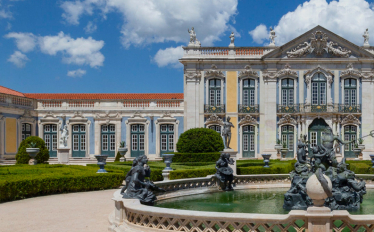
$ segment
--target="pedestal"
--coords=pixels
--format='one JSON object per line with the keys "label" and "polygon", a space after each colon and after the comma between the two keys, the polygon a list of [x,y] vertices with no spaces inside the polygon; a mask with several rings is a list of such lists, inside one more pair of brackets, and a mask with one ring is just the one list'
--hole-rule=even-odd
{"label": "pedestal", "polygon": [[331,218],[333,215],[330,208],[325,207],[308,207],[307,212],[306,216],[308,217],[308,231],[311,232],[330,232],[330,222]]}
{"label": "pedestal", "polygon": [[70,148],[58,148],[57,150],[57,154],[58,162],[61,164],[68,164],[69,162],[69,156]]}
{"label": "pedestal", "polygon": [[237,160],[237,156],[238,152],[233,150],[234,149],[225,149],[219,153],[223,154],[221,153],[226,153],[230,154],[230,158],[231,158],[235,161],[234,164],[230,165],[232,164],[228,165],[233,169],[233,175],[236,176],[237,174],[237,166],[236,162]]}
{"label": "pedestal", "polygon": [[162,170],[163,181],[167,181],[171,179],[169,177],[170,173],[170,170]]}

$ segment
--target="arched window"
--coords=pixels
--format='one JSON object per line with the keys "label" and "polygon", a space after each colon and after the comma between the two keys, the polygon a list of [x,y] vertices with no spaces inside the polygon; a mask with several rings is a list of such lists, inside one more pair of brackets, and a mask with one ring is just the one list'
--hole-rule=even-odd
{"label": "arched window", "polygon": [[349,78],[344,80],[344,104],[347,105],[356,105],[357,103],[357,80],[352,78]]}
{"label": "arched window", "polygon": [[247,79],[243,80],[243,94],[242,99],[243,105],[249,105],[253,106],[255,103],[255,80],[251,79]]}
{"label": "arched window", "polygon": [[294,103],[294,81],[293,79],[285,78],[287,79],[282,79],[281,83],[282,99],[282,105],[288,106],[289,105],[293,105]]}
{"label": "arched window", "polygon": [[212,129],[221,134],[221,126],[219,125],[212,125],[208,127],[210,128],[208,129]]}
{"label": "arched window", "polygon": [[326,77],[321,73],[317,73],[313,76],[311,86],[312,86],[311,93],[311,101],[312,105],[326,105],[327,86]]}
{"label": "arched window", "polygon": [[209,104],[213,106],[217,106],[221,105],[221,80],[217,79],[213,79],[209,80]]}

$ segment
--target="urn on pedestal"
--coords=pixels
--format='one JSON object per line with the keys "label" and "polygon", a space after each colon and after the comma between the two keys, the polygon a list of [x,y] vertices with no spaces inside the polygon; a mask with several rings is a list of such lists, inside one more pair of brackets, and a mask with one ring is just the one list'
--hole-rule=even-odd
{"label": "urn on pedestal", "polygon": [[35,158],[38,153],[39,153],[40,149],[36,147],[35,148],[36,144],[35,143],[31,143],[30,146],[31,146],[30,148],[26,148],[26,152],[28,153],[31,158],[29,162],[29,165],[35,165],[37,164],[37,160]]}
{"label": "urn on pedestal", "polygon": [[96,160],[97,159],[99,167],[100,169],[95,173],[107,173],[107,172],[104,168],[104,167],[106,164],[106,160],[108,156],[109,155],[95,155]]}

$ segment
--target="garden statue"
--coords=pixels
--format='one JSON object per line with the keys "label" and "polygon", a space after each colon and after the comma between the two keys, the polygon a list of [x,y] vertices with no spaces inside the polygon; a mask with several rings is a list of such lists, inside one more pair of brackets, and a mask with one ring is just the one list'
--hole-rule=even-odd
{"label": "garden statue", "polygon": [[274,30],[273,31],[272,27],[270,27],[270,35],[269,36],[270,42],[269,46],[275,46],[275,38],[277,37]]}
{"label": "garden statue", "polygon": [[233,190],[232,184],[233,180],[233,169],[228,165],[230,164],[234,164],[235,161],[231,158],[229,153],[221,153],[221,155],[219,159],[216,163],[216,170],[217,170],[215,175],[219,183],[219,188],[220,186],[221,190],[228,191]]}
{"label": "garden statue", "polygon": [[[347,169],[347,165],[344,158],[340,163],[337,162],[333,145],[335,140],[341,145],[343,145],[355,142],[356,140],[347,142],[340,139],[337,135],[333,135],[331,128],[327,127],[321,137],[321,145],[310,146],[308,151],[307,147],[311,143],[305,139],[298,142],[297,161],[295,165],[295,170],[291,172],[290,176],[291,180],[291,187],[285,195],[283,208],[289,210],[305,209],[313,204],[306,192],[306,183],[309,177],[315,174],[328,197],[325,201],[324,206],[331,208],[333,210],[338,210],[359,209],[366,191],[366,183],[362,180],[356,180],[355,173]],[[332,181],[332,192],[328,187],[328,182],[327,177]],[[368,136],[374,137],[374,131],[371,131]],[[309,161],[306,160],[306,153],[309,153]]]}
{"label": "garden statue", "polygon": [[367,28],[363,35],[364,39],[364,47],[369,47],[370,46],[369,41],[369,37],[370,39],[368,30]]}
{"label": "garden statue", "polygon": [[67,145],[68,137],[69,134],[67,125],[64,126],[64,127],[59,130],[62,131],[60,139],[60,148],[64,148],[65,147],[66,149]]}
{"label": "garden statue", "polygon": [[232,149],[228,146],[230,145],[231,137],[231,127],[235,128],[234,127],[234,126],[230,121],[230,117],[227,117],[226,123],[225,121],[223,124],[222,136],[223,138],[224,144],[224,148],[227,149]]}
{"label": "garden statue", "polygon": [[140,156],[135,158],[133,162],[131,170],[127,174],[125,178],[126,184],[121,190],[121,194],[123,195],[123,198],[132,198],[139,199],[142,204],[149,205],[153,205],[155,200],[157,199],[153,191],[166,191],[156,186],[152,181],[146,179],[146,177],[150,177],[151,171],[147,164],[148,160],[144,154]]}

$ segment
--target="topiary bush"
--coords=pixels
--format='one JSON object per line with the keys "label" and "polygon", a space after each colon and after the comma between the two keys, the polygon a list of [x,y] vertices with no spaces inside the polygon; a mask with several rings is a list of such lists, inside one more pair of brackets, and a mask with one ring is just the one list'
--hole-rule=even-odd
{"label": "topiary bush", "polygon": [[35,159],[36,159],[38,164],[44,163],[44,162],[48,161],[49,157],[49,151],[45,144],[44,140],[37,136],[31,136],[22,141],[18,149],[18,151],[16,155],[16,164],[28,164],[30,159],[30,155],[26,152],[26,148],[30,147],[30,143],[36,143],[36,147],[40,149],[40,152],[36,155]]}
{"label": "topiary bush", "polygon": [[179,153],[199,153],[216,152],[223,151],[224,147],[223,141],[219,133],[211,129],[205,128],[195,128],[188,130],[181,134],[177,143],[177,149]]}
{"label": "topiary bush", "polygon": [[121,157],[121,156],[119,152],[117,152],[116,156],[114,161],[117,162],[119,162]]}
{"label": "topiary bush", "polygon": [[214,163],[219,159],[220,155],[220,153],[219,152],[209,153],[182,153],[176,152],[178,153],[174,153],[174,155],[172,158],[172,162],[174,163],[178,163],[197,162],[214,162]]}

